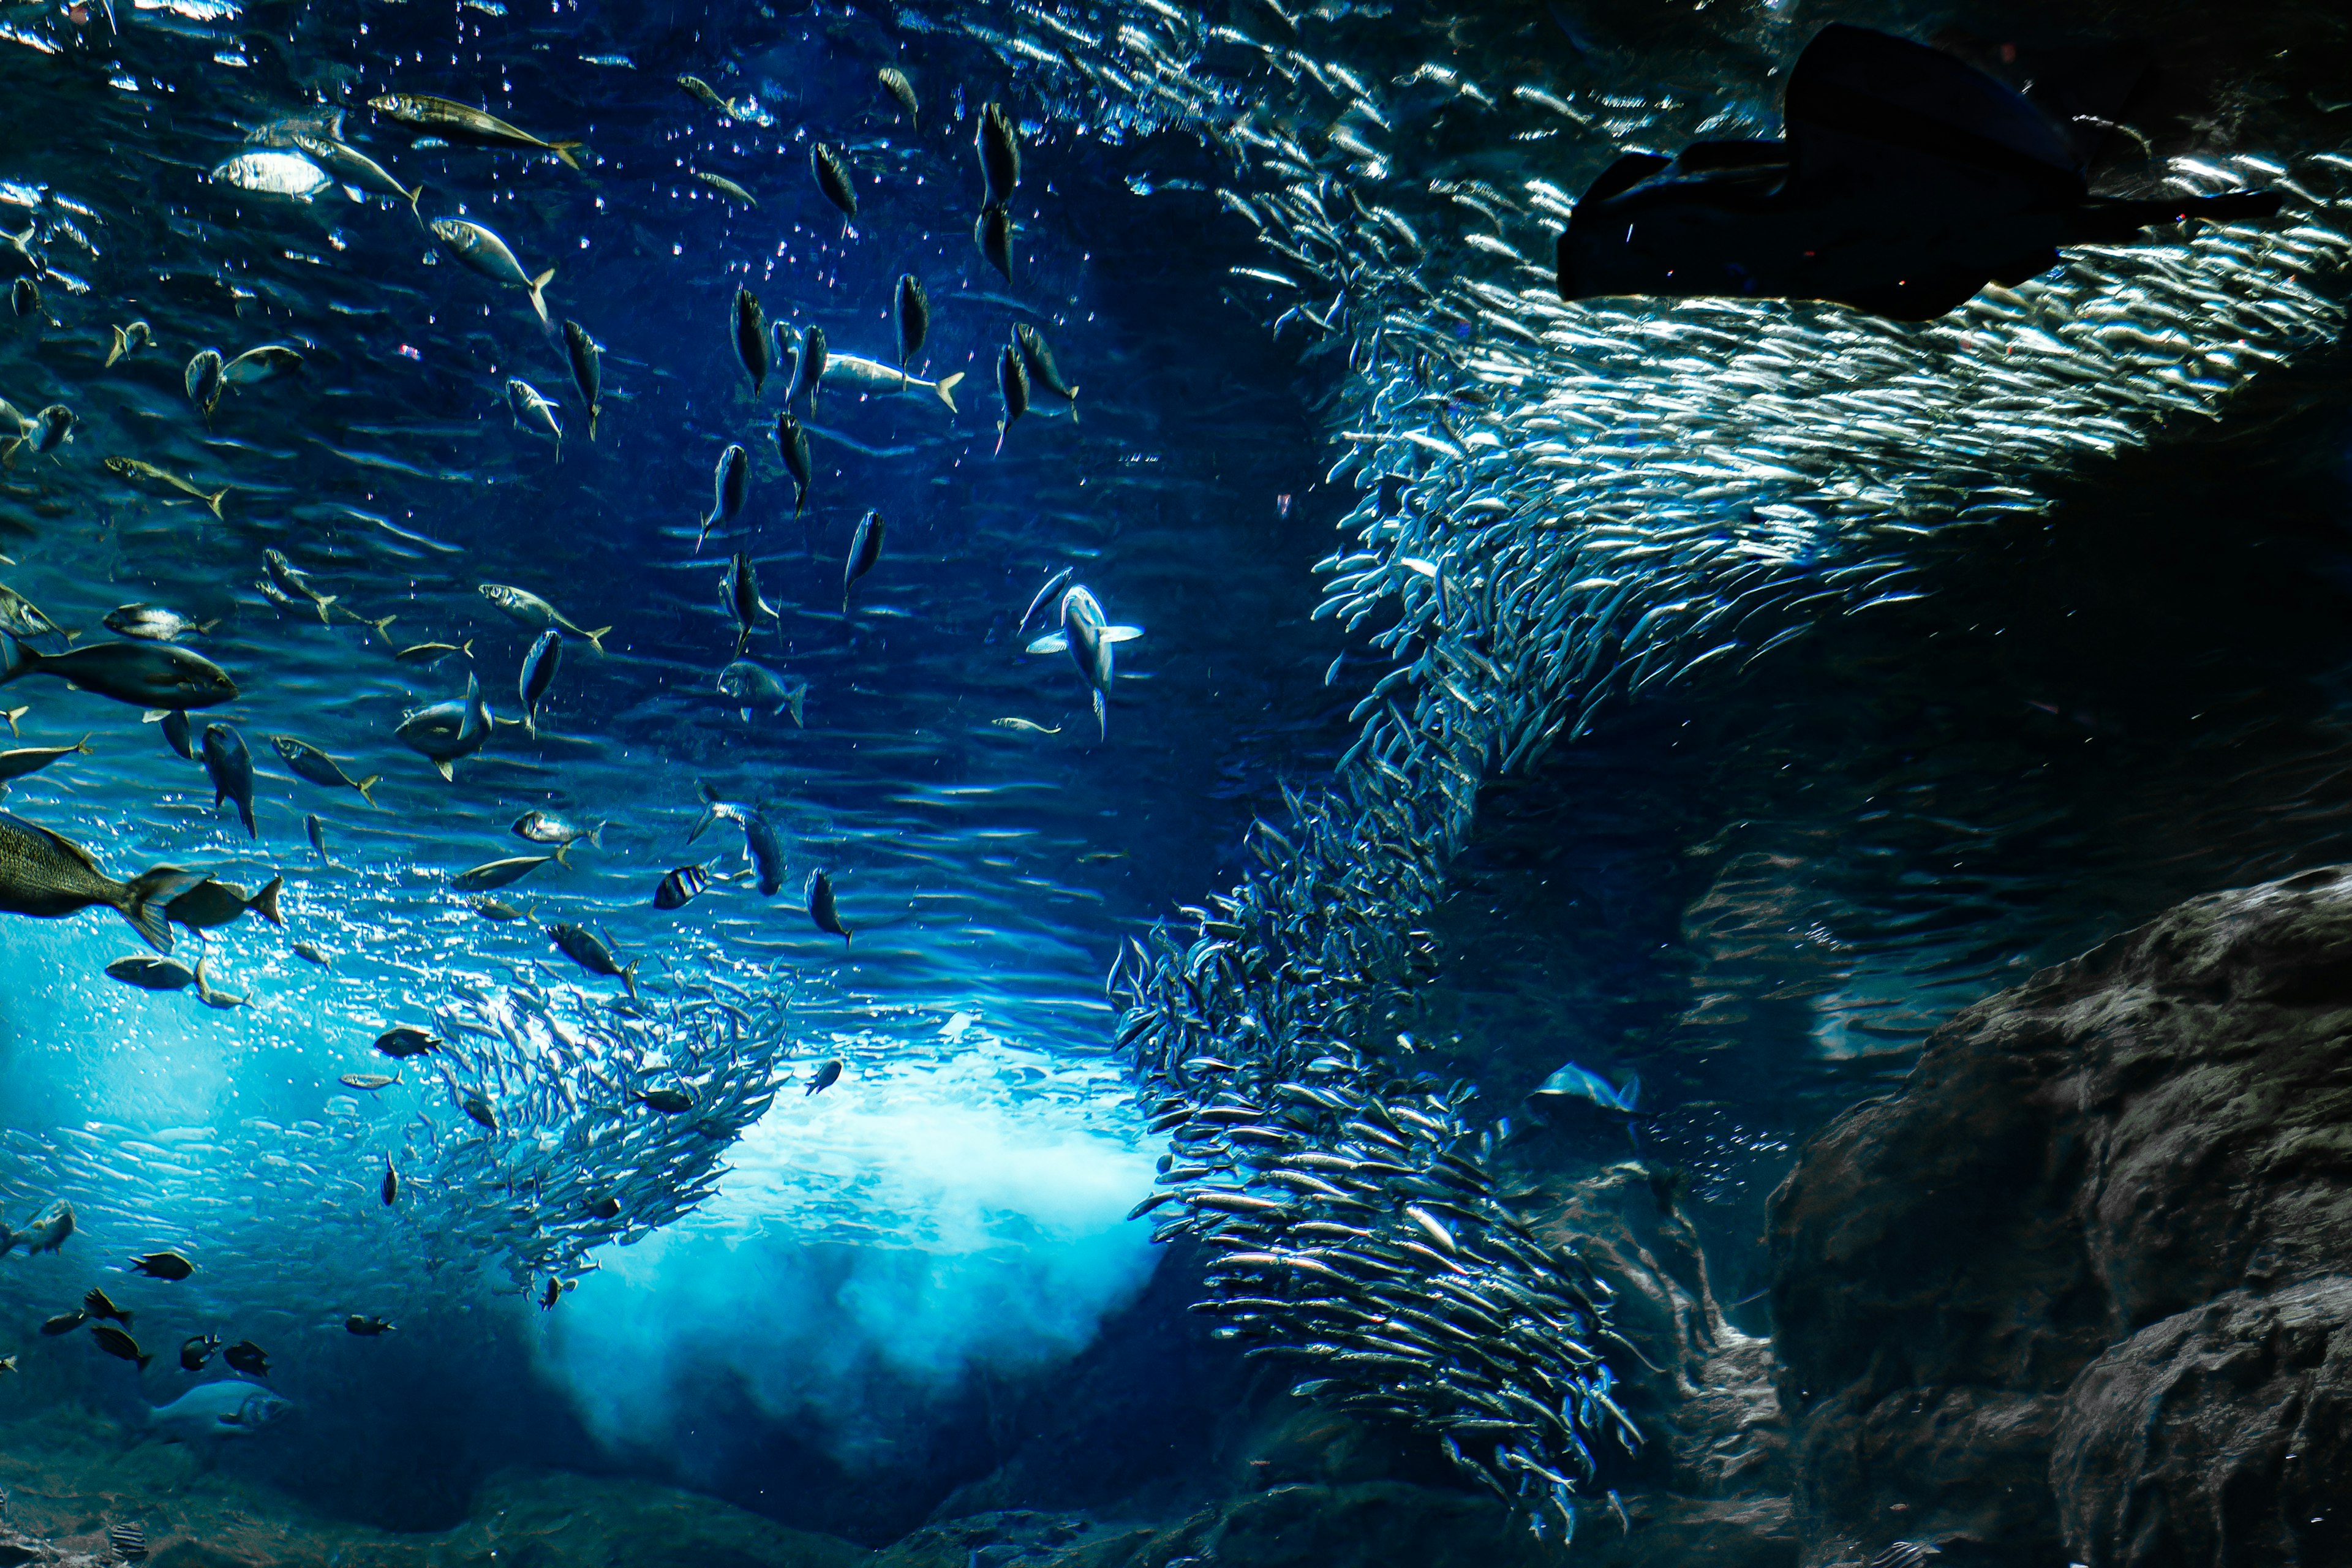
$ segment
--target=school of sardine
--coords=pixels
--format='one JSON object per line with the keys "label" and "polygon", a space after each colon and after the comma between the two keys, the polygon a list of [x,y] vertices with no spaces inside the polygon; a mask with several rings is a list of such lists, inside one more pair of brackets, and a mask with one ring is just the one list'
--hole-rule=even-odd
{"label": "school of sardine", "polygon": [[[2057,483],[2184,420],[2208,421],[2262,372],[2338,338],[2352,238],[2351,155],[2175,159],[2165,188],[2192,195],[2265,185],[2287,198],[2280,219],[2068,252],[2057,270],[1916,326],[1820,306],[1728,300],[1561,302],[1548,260],[1578,185],[1628,140],[1768,135],[1771,127],[1738,93],[1570,95],[1433,62],[1378,82],[1302,48],[1295,17],[1244,25],[1147,2],[1108,26],[1074,7],[1022,4],[932,14],[935,24],[986,45],[1071,118],[1192,132],[1231,162],[1219,200],[1264,242],[1265,261],[1234,272],[1274,327],[1346,365],[1331,428],[1343,450],[1329,477],[1360,491],[1319,606],[1390,659],[1353,712],[1363,729],[1328,791],[1289,798],[1290,820],[1253,829],[1248,879],[1124,952],[1111,977],[1153,1125],[1173,1132],[1161,1235],[1197,1234],[1213,1249],[1202,1307],[1262,1353],[1303,1363],[1298,1393],[1409,1420],[1438,1435],[1461,1469],[1570,1534],[1596,1436],[1639,1436],[1609,1394],[1605,1289],[1518,1228],[1497,1198],[1488,1136],[1458,1112],[1469,1086],[1420,1083],[1379,1046],[1380,1024],[1434,963],[1423,921],[1443,899],[1481,785],[1583,732],[1603,703],[1738,671],[1823,619],[1933,592],[1936,560],[1985,523],[2046,511]],[[1509,184],[1444,168],[1421,142],[1432,111],[1461,103],[1487,111],[1479,143],[1532,136],[1560,151],[1559,174]]]}
{"label": "school of sardine", "polygon": [[[1602,704],[1737,671],[1822,619],[1933,591],[1936,557],[1977,525],[2042,511],[2060,480],[2219,410],[2240,387],[2340,333],[2350,157],[2214,154],[2166,172],[2186,192],[2265,183],[2289,197],[2280,220],[2071,252],[2057,270],[1918,326],[1781,302],[1561,303],[1544,262],[1576,183],[1631,136],[1761,129],[1752,91],[1580,97],[1451,64],[1369,77],[1310,51],[1284,7],[1248,26],[1143,0],[1115,15],[1016,0],[901,16],[992,50],[1011,68],[1024,114],[1199,136],[1230,172],[1216,197],[1264,246],[1232,288],[1332,376],[1333,480],[1358,492],[1317,614],[1360,628],[1391,667],[1373,680],[1346,658],[1361,733],[1328,789],[1286,792],[1286,819],[1251,829],[1246,879],[1124,949],[1109,980],[1145,1116],[1171,1147],[1140,1215],[1202,1247],[1206,1312],[1252,1355],[1293,1365],[1297,1393],[1429,1430],[1463,1471],[1566,1536],[1604,1444],[1633,1449],[1605,1281],[1504,1202],[1504,1155],[1469,1084],[1419,1073],[1381,1026],[1440,960],[1424,919],[1443,900],[1482,784],[1581,733]],[[160,1258],[183,1240],[156,1213],[210,1226],[190,1288],[233,1299],[239,1271],[377,1268],[362,1324],[399,1319],[432,1276],[488,1261],[551,1305],[602,1245],[640,1237],[693,1210],[801,1060],[774,986],[735,986],[683,941],[661,984],[574,910],[528,904],[589,827],[553,819],[448,879],[481,921],[541,934],[543,960],[467,983],[418,958],[404,976],[439,1000],[386,1009],[320,1121],[194,1126],[147,1136],[103,1123],[0,1131],[0,1212],[56,1247],[77,1223]],[[168,244],[55,186],[4,185],[17,213],[0,266],[35,284],[26,319],[90,294],[103,239],[205,309],[88,322],[89,384],[9,415],[0,463],[50,476],[131,406],[187,426],[178,445],[87,465],[187,528],[228,529],[272,491],[236,465],[258,441],[217,437],[248,405],[336,376],[343,350],[236,313],[298,315],[274,277],[179,268]],[[915,363],[945,292],[907,274],[891,326],[856,344],[766,313],[752,287],[713,283],[709,335],[741,365],[749,417],[694,494],[666,499],[681,563],[708,535],[695,601],[718,615],[698,688],[726,712],[801,712],[805,687],[758,663],[776,614],[739,533],[759,488],[843,511],[809,599],[854,622],[888,579],[899,544],[880,510],[824,492],[807,437],[849,399],[892,400],[908,422],[954,416],[963,373]],[[501,425],[569,468],[625,415],[590,328],[563,315],[562,268],[520,206],[427,219],[430,189],[335,110],[255,104],[249,142],[208,160],[210,184],[242,203],[191,226],[289,216],[280,258],[310,268],[352,240],[301,216],[350,195],[349,232],[377,225],[433,268],[399,287],[544,324],[548,353],[476,374]],[[613,628],[575,625],[557,584],[481,584],[484,603],[541,638],[511,715],[461,636],[439,642],[331,547],[331,527],[373,529],[420,560],[446,548],[408,523],[339,500],[240,550],[238,572],[306,636],[346,635],[413,675],[418,706],[373,754],[470,778],[514,724],[539,742]],[[163,605],[122,605],[122,644],[79,643],[11,591],[0,682],[54,677],[143,710],[254,833],[254,755],[235,726],[188,718],[240,695],[233,672],[197,650],[215,624]],[[20,913],[110,905],[148,942],[277,911],[276,885],[99,856],[9,816],[7,853],[47,879]],[[864,949],[854,883],[793,854],[768,805],[708,792],[696,829],[740,829],[760,899],[795,887],[808,929]],[[380,123],[566,175],[593,150],[446,99],[404,91],[367,100]],[[999,396],[998,448],[1021,449],[1044,413],[1077,414],[1077,385],[1034,325],[1014,323],[974,368]],[[962,134],[979,176],[974,254],[1019,288],[1020,121],[992,100]],[[1559,174],[1507,184],[1421,145],[1432,116],[1464,104],[1547,141]],[[795,174],[845,242],[887,199],[860,144],[812,140]],[[448,479],[457,447],[348,419],[312,438],[352,472]],[[1108,744],[1106,614],[1066,571],[1045,587]],[[662,910],[705,910],[716,878],[670,854],[635,868]],[[366,794],[374,773],[255,726],[310,786]],[[140,954],[125,984],[244,1003],[167,952]],[[757,100],[686,76],[681,108],[770,124]],[[919,80],[892,67],[875,79],[892,115],[921,121]],[[739,209],[781,196],[698,168],[694,176]],[[394,1089],[415,1098],[395,1138],[365,1101]],[[802,1081],[805,1100],[844,1076],[829,1054]],[[140,1355],[112,1321],[90,1325],[110,1354]],[[248,1185],[254,1213],[219,1195],[224,1169]],[[383,1209],[401,1216],[404,1250],[385,1249]]]}

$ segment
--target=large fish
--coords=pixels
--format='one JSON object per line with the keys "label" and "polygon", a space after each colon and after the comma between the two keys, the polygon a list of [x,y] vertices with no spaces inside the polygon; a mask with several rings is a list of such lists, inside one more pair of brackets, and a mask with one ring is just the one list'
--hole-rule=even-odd
{"label": "large fish", "polygon": [[295,1409],[291,1402],[257,1384],[233,1377],[201,1384],[170,1404],[148,1411],[147,1427],[168,1439],[189,1441],[207,1437],[219,1438],[251,1435],[278,1423]]}
{"label": "large fish", "polygon": [[235,700],[239,692],[226,672],[203,657],[175,645],[143,642],[93,643],[61,654],[40,654],[4,629],[0,631],[0,686],[33,673],[56,676],[82,689],[137,707],[173,710],[203,709]]}
{"label": "large fish", "polygon": [[397,737],[432,762],[445,780],[454,780],[452,763],[479,752],[489,739],[494,724],[492,714],[481,699],[478,677],[469,672],[466,697],[437,703],[410,713],[396,729]]}
{"label": "large fish", "polygon": [[2272,216],[2281,205],[2273,192],[2128,199],[2090,196],[2084,160],[2063,130],[2023,95],[1939,49],[1862,27],[1835,23],[1818,33],[1792,67],[1784,96],[1784,140],[1696,142],[1675,158],[1627,153],[1584,193],[1558,244],[1558,285],[1564,300],[1612,295],[1773,297],[1829,300],[1897,320],[1930,320],[1961,304],[1990,282],[2019,283],[2056,265],[2059,247],[2129,241],[2148,226],[2191,218],[2221,221]]}
{"label": "large fish", "polygon": [[48,829],[0,811],[0,911],[46,919],[63,918],[97,904],[118,910],[156,951],[168,952],[173,945],[165,910],[170,900],[205,879],[204,875],[167,865],[155,867],[125,882],[106,877],[89,852]]}

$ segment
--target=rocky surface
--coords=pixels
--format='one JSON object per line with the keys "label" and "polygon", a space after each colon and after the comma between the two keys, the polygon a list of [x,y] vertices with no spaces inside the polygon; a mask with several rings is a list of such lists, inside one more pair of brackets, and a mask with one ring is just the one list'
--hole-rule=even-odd
{"label": "rocky surface", "polygon": [[2146,1565],[2351,1562],[2338,1498],[2352,1481],[2352,1447],[2341,1439],[2352,1252],[2352,872],[2326,871],[2194,901],[1964,1013],[1937,1033],[1900,1093],[1851,1110],[1814,1140],[1775,1200],[1770,1225],[1783,1401],[1797,1423],[1795,1507],[1806,1565],[1859,1562],[1897,1538],[1937,1541],[1948,1563]]}

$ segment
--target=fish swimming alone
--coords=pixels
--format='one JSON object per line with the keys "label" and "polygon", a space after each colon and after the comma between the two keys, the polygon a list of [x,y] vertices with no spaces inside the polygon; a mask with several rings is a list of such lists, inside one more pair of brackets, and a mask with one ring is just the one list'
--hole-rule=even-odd
{"label": "fish swimming alone", "polygon": [[382,775],[372,775],[356,781],[349,776],[337,760],[318,747],[291,735],[271,735],[270,742],[290,771],[306,781],[324,787],[351,789],[358,792],[371,807],[375,805],[370,793]]}
{"label": "fish swimming alone", "polygon": [[239,690],[226,671],[202,656],[173,644],[126,642],[95,643],[58,654],[39,654],[11,633],[0,629],[0,686],[34,673],[57,677],[83,690],[143,709],[182,710],[207,708],[236,700]]}
{"label": "fish swimming alone", "polygon": [[437,703],[412,712],[402,721],[395,732],[402,741],[432,762],[445,781],[454,781],[453,762],[478,753],[487,744],[495,725],[492,713],[481,698],[478,677],[469,671],[466,697]]}
{"label": "fish swimming alone", "polygon": [[203,732],[201,746],[203,763],[215,790],[215,809],[226,799],[234,802],[249,837],[257,837],[255,812],[254,776],[250,753],[241,735],[226,724],[212,723]]}
{"label": "fish swimming alone", "polygon": [[551,627],[542,632],[528,651],[518,676],[519,702],[523,708],[526,734],[535,739],[537,712],[547,696],[562,661],[562,633]]}
{"label": "fish swimming alone", "polygon": [[591,630],[578,626],[541,596],[510,584],[481,584],[479,591],[490,603],[520,623],[534,629],[557,629],[584,637],[598,653],[604,653],[601,638],[614,629],[610,626]]}
{"label": "fish swimming alone", "polygon": [[641,959],[632,959],[624,966],[603,941],[576,923],[558,922],[546,927],[546,933],[557,947],[591,973],[621,979],[632,1000],[637,997],[635,974]]}
{"label": "fish swimming alone", "polygon": [[568,362],[573,380],[589,416],[589,438],[593,444],[596,437],[597,421],[601,412],[601,346],[577,321],[566,320],[562,325]]}
{"label": "fish swimming alone", "polygon": [[1115,675],[1113,650],[1117,644],[1142,637],[1141,627],[1109,625],[1097,599],[1083,585],[1072,585],[1063,594],[1059,610],[1060,630],[1045,635],[1028,645],[1025,651],[1033,654],[1068,651],[1089,689],[1092,706],[1098,721],[1098,733],[1107,738],[1107,704]]}
{"label": "fish swimming alone", "polygon": [[552,267],[534,276],[527,273],[512,250],[499,236],[485,226],[464,219],[436,219],[428,226],[462,265],[494,281],[524,289],[542,326],[553,329],[543,294],[544,286],[555,276]]}
{"label": "fish swimming alone", "polygon": [[428,95],[390,93],[369,100],[368,107],[381,115],[448,141],[467,142],[487,147],[550,153],[572,170],[583,167],[577,155],[585,146],[578,140],[548,141],[525,132],[488,112],[457,101]]}
{"label": "fish swimming alone", "polygon": [[47,829],[5,812],[0,812],[0,911],[43,919],[63,918],[97,904],[116,909],[153,948],[168,954],[173,943],[166,911],[170,901],[204,879],[204,874],[160,865],[125,882],[107,878],[88,851]]}
{"label": "fish swimming alone", "polygon": [[828,354],[824,374],[824,380],[871,397],[903,393],[930,393],[951,413],[957,411],[953,393],[965,375],[961,371],[929,382],[900,369],[856,354]]}
{"label": "fish swimming alone", "polygon": [[201,1384],[170,1404],[151,1408],[144,1418],[147,1430],[169,1440],[189,1441],[251,1436],[282,1422],[295,1409],[292,1402],[257,1384],[239,1378],[227,1378]]}
{"label": "fish swimming alone", "polygon": [[751,716],[751,705],[775,703],[774,713],[780,717],[789,710],[797,727],[803,723],[803,710],[809,682],[803,680],[789,683],[759,664],[740,658],[722,668],[716,682],[719,693],[744,705],[740,711],[747,723]]}
{"label": "fish swimming alone", "polygon": [[2057,265],[2059,247],[2129,242],[2147,226],[2189,219],[2225,222],[2274,216],[2281,199],[2267,192],[2132,199],[2091,196],[2084,161],[2061,128],[2023,95],[1939,49],[1863,27],[1834,23],[1815,35],[1791,68],[1784,92],[1782,141],[1698,142],[1673,159],[1631,152],[1609,166],[1579,199],[1557,247],[1558,289],[1565,300],[1612,295],[1822,299],[1900,321],[1927,321],[1956,308],[1990,282],[2014,285]]}

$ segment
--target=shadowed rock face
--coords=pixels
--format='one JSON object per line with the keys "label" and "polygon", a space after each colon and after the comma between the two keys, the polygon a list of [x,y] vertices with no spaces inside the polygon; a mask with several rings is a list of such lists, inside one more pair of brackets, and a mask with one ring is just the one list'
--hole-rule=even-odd
{"label": "shadowed rock face", "polygon": [[1798,1425],[1795,1503],[1806,1564],[1861,1560],[1895,1539],[1939,1540],[1950,1563],[2084,1563],[2095,1567],[2352,1562],[2341,1505],[2352,1463],[2341,1417],[2352,1358],[2352,872],[2330,870],[2196,900],[1962,1014],[1937,1034],[1901,1093],[1852,1110],[1815,1140],[1774,1201],[1770,1228],[1783,1400]]}

